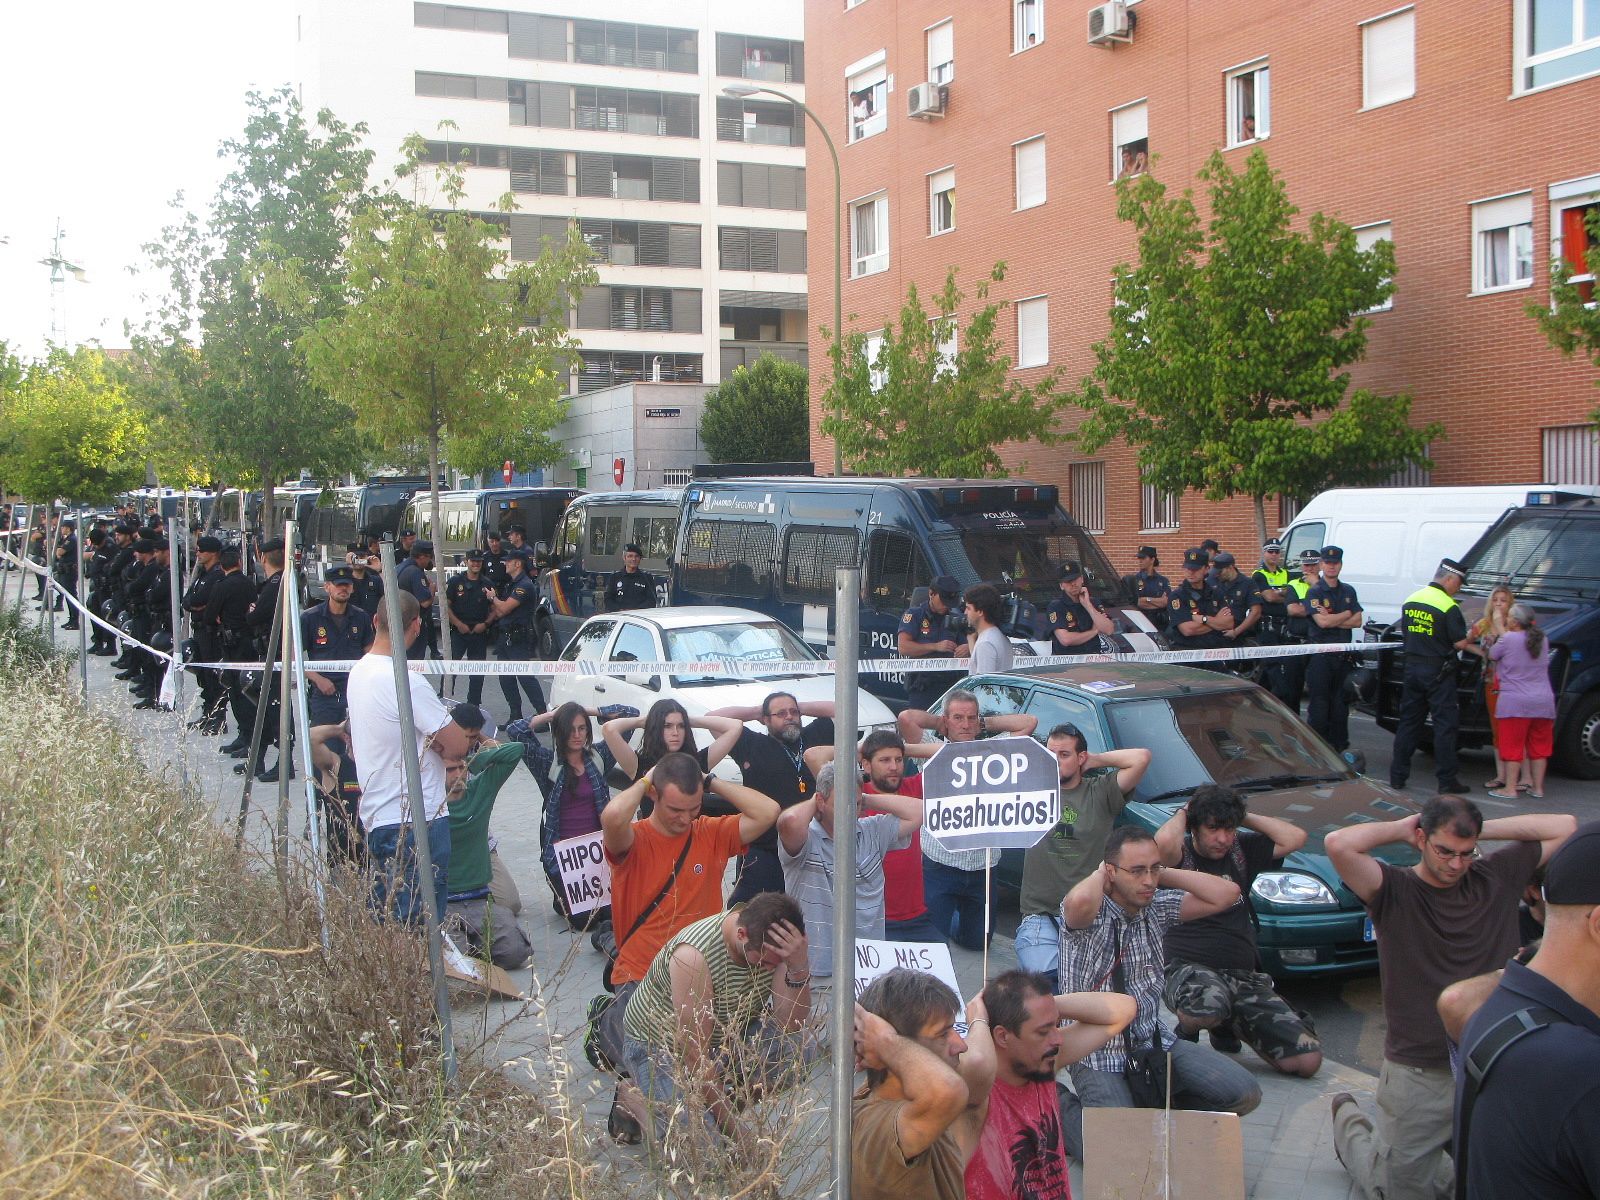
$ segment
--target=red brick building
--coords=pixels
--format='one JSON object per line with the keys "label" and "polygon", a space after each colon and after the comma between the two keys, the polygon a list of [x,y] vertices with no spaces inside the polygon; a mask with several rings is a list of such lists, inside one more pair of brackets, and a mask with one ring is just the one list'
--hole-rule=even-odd
{"label": "red brick building", "polygon": [[[1106,333],[1113,266],[1135,257],[1134,231],[1116,220],[1112,182],[1117,171],[1146,166],[1180,191],[1218,146],[1237,170],[1254,147],[1264,149],[1303,215],[1319,210],[1355,226],[1364,244],[1385,236],[1395,244],[1397,292],[1385,310],[1373,313],[1367,359],[1354,370],[1354,385],[1413,394],[1415,422],[1442,421],[1448,436],[1433,446],[1431,483],[1600,482],[1600,451],[1586,417],[1600,400],[1589,363],[1558,356],[1523,310],[1548,296],[1549,259],[1575,251],[1586,207],[1600,203],[1600,7],[1592,0],[1424,0],[1398,9],[1381,0],[1259,1],[1251,5],[1148,0],[1095,7],[1106,40],[1093,44],[1089,4],[1052,0],[807,0],[808,99],[838,143],[846,212],[843,299],[846,327],[870,333],[896,312],[910,284],[935,292],[952,264],[971,286],[999,259],[1010,269],[993,294],[1017,306],[1000,324],[1023,376],[1059,367],[1074,382],[1092,366],[1091,345]],[[1160,497],[1141,487],[1131,450],[1111,445],[1088,462],[1074,447],[1012,446],[1004,454],[1012,469],[1055,484],[1122,570],[1141,541],[1156,544],[1168,564],[1207,535],[1249,554],[1255,539],[1251,502]],[[808,147],[810,311],[831,313],[833,173],[819,138]],[[828,356],[813,320],[813,458],[830,462],[832,446],[818,431]],[[938,83],[917,97],[944,115],[911,116],[914,86]]]}

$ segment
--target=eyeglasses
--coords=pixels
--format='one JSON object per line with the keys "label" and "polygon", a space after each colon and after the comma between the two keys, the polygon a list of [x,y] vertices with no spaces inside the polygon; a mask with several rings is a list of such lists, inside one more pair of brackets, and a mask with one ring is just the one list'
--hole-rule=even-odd
{"label": "eyeglasses", "polygon": [[781,710],[770,710],[768,714],[768,719],[782,719],[799,718],[801,714],[798,708],[788,708]]}
{"label": "eyeglasses", "polygon": [[1468,851],[1451,851],[1442,849],[1435,843],[1428,841],[1428,847],[1444,861],[1454,861],[1469,862],[1477,860],[1482,857],[1480,849],[1475,846]]}
{"label": "eyeglasses", "polygon": [[1161,870],[1160,864],[1130,868],[1124,868],[1116,864],[1109,864],[1116,870],[1122,871],[1137,879],[1155,878]]}

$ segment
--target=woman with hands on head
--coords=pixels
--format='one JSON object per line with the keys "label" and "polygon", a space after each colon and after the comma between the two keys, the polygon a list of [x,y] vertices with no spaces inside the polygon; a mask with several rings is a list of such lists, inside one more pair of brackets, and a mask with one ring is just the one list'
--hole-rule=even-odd
{"label": "woman with hands on head", "polygon": [[[665,754],[682,751],[697,757],[703,770],[709,773],[732,749],[744,726],[734,718],[710,716],[692,718],[681,703],[671,698],[663,698],[656,701],[644,716],[633,714],[606,721],[602,727],[602,734],[620,770],[634,781],[642,779]],[[715,739],[705,748],[696,750],[691,730],[696,728],[708,730]],[[637,752],[631,745],[631,734],[641,728],[643,732]],[[649,815],[647,806],[640,815]]]}

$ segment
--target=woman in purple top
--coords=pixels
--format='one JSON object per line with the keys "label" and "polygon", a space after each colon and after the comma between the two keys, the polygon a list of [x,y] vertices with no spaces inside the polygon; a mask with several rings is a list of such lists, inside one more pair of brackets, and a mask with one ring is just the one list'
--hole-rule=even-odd
{"label": "woman in purple top", "polygon": [[1553,730],[1556,702],[1549,676],[1550,647],[1532,609],[1521,603],[1513,605],[1509,614],[1509,629],[1488,650],[1496,668],[1499,685],[1496,724],[1497,746],[1505,767],[1504,791],[1491,790],[1488,794],[1500,799],[1516,799],[1522,761],[1528,760],[1530,797],[1543,800],[1543,782],[1553,746]]}

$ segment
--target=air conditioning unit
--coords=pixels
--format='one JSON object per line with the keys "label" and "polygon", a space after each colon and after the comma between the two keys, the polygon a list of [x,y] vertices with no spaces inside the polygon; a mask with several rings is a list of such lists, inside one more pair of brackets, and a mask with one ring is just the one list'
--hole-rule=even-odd
{"label": "air conditioning unit", "polygon": [[1119,42],[1130,42],[1133,26],[1133,16],[1129,12],[1126,0],[1111,0],[1091,8],[1088,13],[1088,43],[1092,45],[1109,45]]}
{"label": "air conditioning unit", "polygon": [[931,81],[912,86],[909,90],[909,116],[913,118],[931,119],[944,116],[944,96],[943,85]]}

